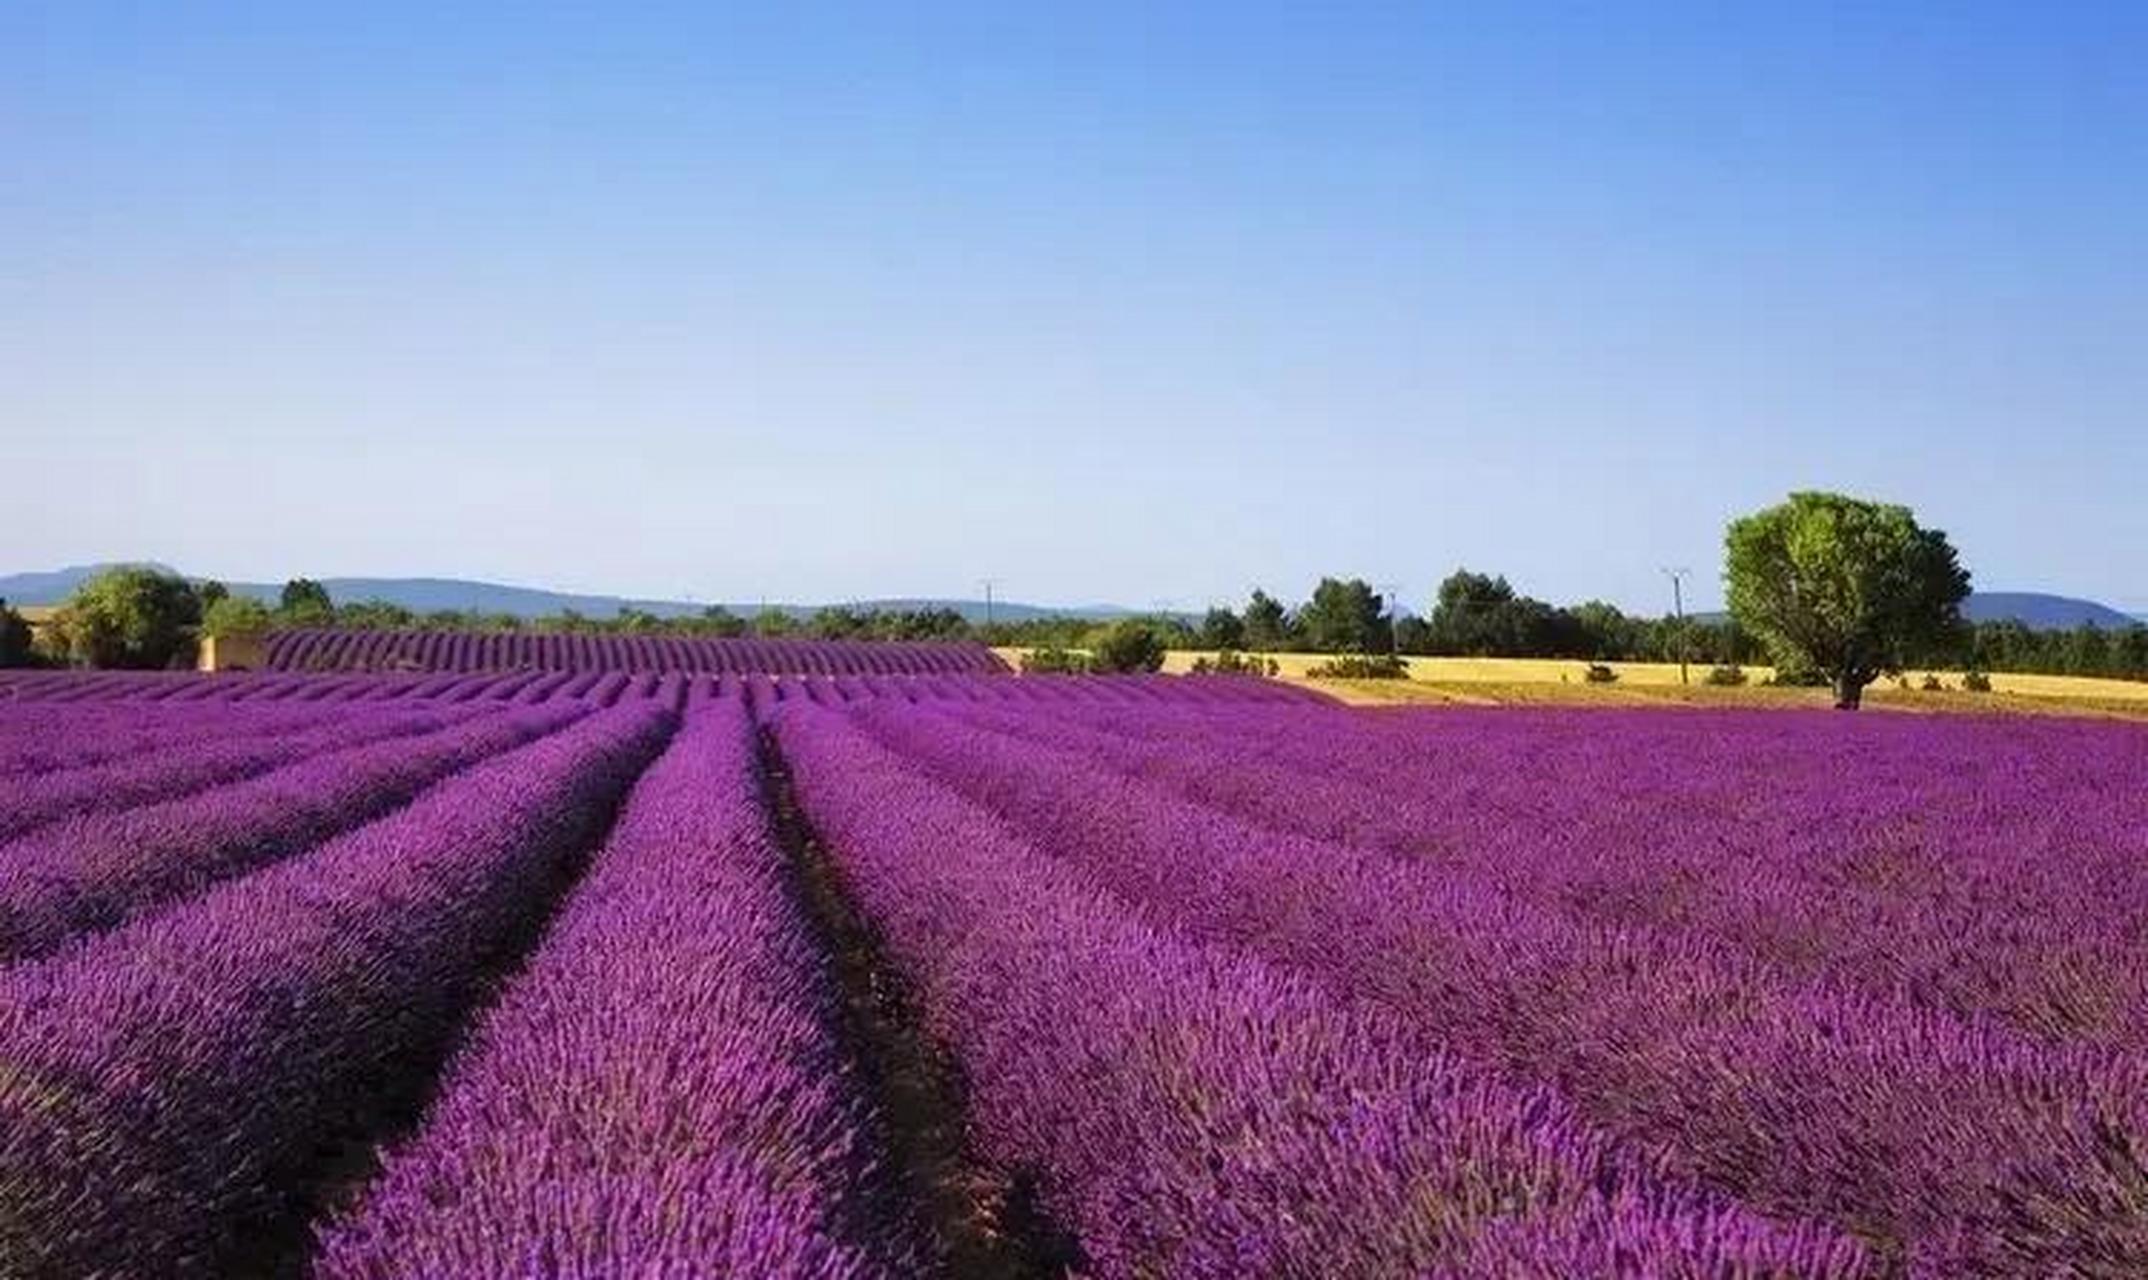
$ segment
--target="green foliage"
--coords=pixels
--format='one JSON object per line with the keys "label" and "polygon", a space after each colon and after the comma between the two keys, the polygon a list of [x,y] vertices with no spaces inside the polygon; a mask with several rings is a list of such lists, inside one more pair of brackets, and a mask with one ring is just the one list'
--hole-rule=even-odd
{"label": "green foliage", "polygon": [[1332,653],[1368,653],[1389,650],[1392,638],[1382,597],[1361,579],[1341,580],[1324,576],[1316,586],[1311,600],[1296,613],[1296,625],[1302,644],[1313,651]]}
{"label": "green foliage", "polygon": [[1244,621],[1231,609],[1213,606],[1207,611],[1195,636],[1200,647],[1220,650],[1238,650],[1244,646],[1246,629]]}
{"label": "green foliage", "polygon": [[1286,650],[1293,647],[1293,628],[1285,606],[1256,587],[1244,613],[1243,636],[1245,648],[1256,651]]}
{"label": "green foliage", "polygon": [[1920,688],[1926,692],[1937,692],[1944,691],[1946,687],[1942,680],[1935,674],[1928,673],[1923,677]]}
{"label": "green foliage", "polygon": [[1095,668],[1091,655],[1081,651],[1055,645],[1048,645],[1022,653],[1019,664],[1020,670],[1026,674],[1088,674]]}
{"label": "green foliage", "polygon": [[295,578],[286,582],[280,593],[278,613],[283,624],[291,626],[314,626],[327,625],[335,620],[335,605],[329,593],[320,582],[306,578]]}
{"label": "green foliage", "polygon": [[1710,668],[1703,678],[1704,685],[1727,687],[1743,686],[1748,683],[1748,675],[1742,666],[1735,664],[1719,664]]}
{"label": "green foliage", "polygon": [[1993,689],[1988,675],[1980,670],[1972,668],[1964,673],[1961,686],[1964,691],[1976,693],[1990,693]]}
{"label": "green foliage", "polygon": [[1235,649],[1226,647],[1219,650],[1213,659],[1205,656],[1194,659],[1189,674],[1198,675],[1243,675],[1266,678],[1280,675],[1280,664],[1272,657],[1245,654]]}
{"label": "green foliage", "polygon": [[231,593],[226,585],[220,581],[211,579],[199,582],[195,587],[195,592],[205,616],[208,610],[218,602],[229,597]]}
{"label": "green foliage", "polygon": [[271,611],[259,601],[248,597],[233,596],[228,593],[208,605],[201,614],[201,634],[219,638],[262,635],[270,629],[274,621]]}
{"label": "green foliage", "polygon": [[68,663],[99,668],[158,669],[191,664],[195,645],[192,629],[200,622],[200,604],[191,586],[182,578],[150,568],[124,567],[106,570],[85,581],[54,617],[51,626],[53,649]]}
{"label": "green foliage", "polygon": [[1342,654],[1307,668],[1307,678],[1320,679],[1409,679],[1408,661],[1392,654]]}
{"label": "green foliage", "polygon": [[1116,673],[1155,672],[1161,668],[1166,654],[1166,641],[1155,626],[1144,619],[1126,619],[1111,624],[1099,630],[1092,639],[1091,646],[1094,669],[1101,672]]}
{"label": "green foliage", "polygon": [[1907,508],[1866,502],[1829,493],[1793,493],[1787,502],[1732,522],[1726,536],[1729,604],[1737,622],[1767,645],[1779,664],[1803,664],[1829,674],[1840,706],[1850,710],[1860,704],[1862,690],[1881,674],[1960,643],[1959,605],[1969,591],[1969,576],[1942,532],[1920,528]]}
{"label": "green foliage", "polygon": [[38,659],[34,643],[34,632],[22,615],[6,605],[5,599],[0,599],[0,668],[17,668],[37,665]]}
{"label": "green foliage", "polygon": [[796,635],[800,629],[798,622],[787,611],[779,608],[761,610],[753,619],[753,629],[756,635],[774,638]]}
{"label": "green foliage", "polygon": [[747,623],[720,605],[713,605],[703,609],[697,633],[719,638],[734,638],[746,635],[748,628]]}
{"label": "green foliage", "polygon": [[1619,679],[1619,673],[1612,667],[1603,663],[1590,663],[1584,670],[1584,682],[1591,684],[1607,684],[1616,683]]}

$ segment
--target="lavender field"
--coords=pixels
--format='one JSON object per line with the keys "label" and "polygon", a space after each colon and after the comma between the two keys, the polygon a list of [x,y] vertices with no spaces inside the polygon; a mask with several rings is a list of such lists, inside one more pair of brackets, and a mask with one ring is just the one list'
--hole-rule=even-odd
{"label": "lavender field", "polygon": [[41,674],[0,679],[0,1275],[1603,1276],[2139,1276],[2148,1259],[2148,727],[2108,722],[1775,711],[1347,710],[1278,683],[1228,678],[1013,677],[933,668],[788,676],[696,666],[661,673],[539,664],[433,673]]}

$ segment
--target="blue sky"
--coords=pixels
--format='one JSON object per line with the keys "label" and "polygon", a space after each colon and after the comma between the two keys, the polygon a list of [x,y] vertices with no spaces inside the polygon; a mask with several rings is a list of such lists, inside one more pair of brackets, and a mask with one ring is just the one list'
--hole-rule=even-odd
{"label": "blue sky", "polygon": [[1702,604],[1715,599],[1724,520],[1800,487],[1832,487],[1906,502],[1953,535],[1982,586],[2063,590],[2148,609],[2148,243],[2148,8],[2137,4],[1173,5],[850,7],[115,4],[19,2],[0,9],[0,439],[6,474],[5,570],[146,555],[233,579],[364,573],[478,576],[624,593],[733,599],[975,594],[984,575],[1015,599],[1199,606],[1262,586],[1296,598],[1324,571],[1398,583],[1417,602],[1456,564],[1502,571],[1536,595],[1663,608],[1662,565],[1694,566]]}

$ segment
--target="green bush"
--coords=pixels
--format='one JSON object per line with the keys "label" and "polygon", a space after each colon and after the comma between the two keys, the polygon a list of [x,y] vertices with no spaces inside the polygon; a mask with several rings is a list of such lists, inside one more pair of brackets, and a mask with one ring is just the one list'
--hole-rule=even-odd
{"label": "green bush", "polygon": [[1408,679],[1409,671],[1407,661],[1393,655],[1346,654],[1337,656],[1307,669],[1307,677],[1317,679]]}
{"label": "green bush", "polygon": [[191,666],[195,649],[194,630],[201,618],[199,600],[187,580],[159,570],[128,566],[104,570],[82,583],[54,617],[48,629],[50,646],[70,664],[103,669],[158,669]]}
{"label": "green bush", "polygon": [[1964,691],[1979,693],[1991,693],[1992,686],[1989,676],[1981,670],[1971,669],[1965,673],[1962,679],[1962,687]]}
{"label": "green bush", "polygon": [[1127,619],[1101,629],[1092,641],[1092,670],[1109,673],[1154,673],[1162,667],[1166,652],[1165,642],[1155,627],[1146,621]]}
{"label": "green bush", "polygon": [[1225,647],[1219,650],[1213,659],[1205,656],[1195,659],[1188,674],[1201,675],[1217,674],[1226,675],[1246,675],[1265,678],[1279,676],[1280,664],[1273,658],[1260,655],[1249,655],[1232,648]]}
{"label": "green bush", "polygon": [[1944,691],[1946,686],[1937,675],[1928,673],[1924,676],[1920,686],[1924,692],[1937,692]]}
{"label": "green bush", "polygon": [[1025,674],[1087,674],[1094,670],[1094,663],[1090,654],[1056,645],[1048,645],[1023,653],[1020,659],[1020,670]]}
{"label": "green bush", "polygon": [[1720,664],[1711,668],[1704,677],[1704,683],[1711,686],[1728,687],[1742,686],[1748,684],[1748,676],[1742,667],[1736,664]]}
{"label": "green bush", "polygon": [[1584,673],[1585,682],[1592,684],[1610,684],[1618,681],[1620,675],[1615,669],[1604,663],[1590,663]]}

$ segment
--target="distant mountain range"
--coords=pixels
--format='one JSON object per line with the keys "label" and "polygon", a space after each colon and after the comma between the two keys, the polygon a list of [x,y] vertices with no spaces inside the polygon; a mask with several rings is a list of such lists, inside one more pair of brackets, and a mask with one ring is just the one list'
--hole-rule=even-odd
{"label": "distant mountain range", "polygon": [[[531,617],[571,610],[593,617],[609,617],[628,607],[664,617],[698,614],[708,603],[570,593],[459,578],[321,578],[330,595],[339,602],[380,600],[419,612],[444,609],[471,610]],[[2140,619],[2091,600],[2035,592],[1976,592],[1966,602],[1963,613],[1974,621],[2016,619],[2034,628],[2071,628],[2090,621],[2104,627],[2121,627]],[[84,565],[57,570],[0,576],[0,598],[17,605],[41,606],[61,603],[82,581],[107,565]],[[995,600],[990,615],[1000,621],[1019,621],[1045,617],[1107,619],[1145,612],[1107,603],[1059,607]],[[952,608],[971,621],[983,621],[987,608],[982,600],[907,597],[834,602],[862,608]],[[226,582],[233,592],[275,602],[283,584]],[[823,605],[769,601],[766,607],[807,614]],[[741,616],[751,616],[765,607],[760,603],[725,602],[724,607]],[[170,567],[144,562],[172,573]]]}
{"label": "distant mountain range", "polygon": [[[449,609],[534,617],[572,610],[591,617],[609,617],[628,607],[662,617],[695,616],[715,602],[690,602],[575,593],[462,579],[349,577],[318,579],[336,602],[381,601],[419,612]],[[0,576],[0,599],[16,606],[47,606],[62,603],[84,580],[112,564],[99,564]],[[988,614],[983,600],[920,598],[886,598],[804,604],[792,602],[723,602],[723,607],[740,616],[752,616],[764,608],[806,615],[828,604],[885,609],[952,608],[970,621],[982,622]],[[1021,621],[1046,617],[1107,619],[1143,612],[1105,603],[1060,607],[994,600],[989,615],[999,621]],[[225,581],[231,592],[275,603],[284,584]],[[179,571],[157,562],[130,562],[172,573]]]}

